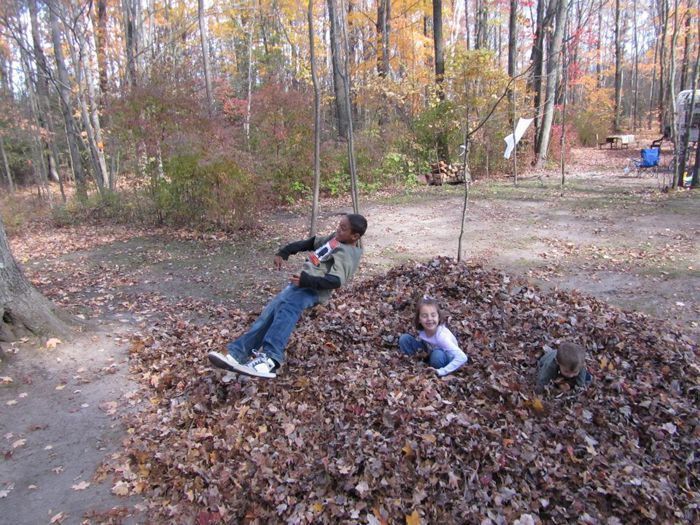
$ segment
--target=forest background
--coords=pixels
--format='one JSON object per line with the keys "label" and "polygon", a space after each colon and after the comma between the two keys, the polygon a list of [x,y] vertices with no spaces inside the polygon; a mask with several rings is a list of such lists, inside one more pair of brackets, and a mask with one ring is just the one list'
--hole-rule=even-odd
{"label": "forest background", "polygon": [[[414,186],[433,162],[462,163],[461,147],[469,137],[469,170],[473,178],[512,174],[517,166],[502,157],[503,141],[519,117],[536,119],[517,150],[519,164],[557,162],[572,144],[593,145],[611,132],[674,134],[674,94],[696,85],[698,46],[698,6],[695,0],[564,0],[518,1],[466,0],[462,2],[326,0],[301,3],[278,0],[254,0],[237,3],[209,1],[105,0],[5,1],[0,11],[0,161],[5,188],[34,187],[41,206],[51,208],[56,223],[82,221],[87,215],[143,224],[169,224],[230,229],[247,225],[255,209],[315,196],[371,192],[388,185]],[[11,199],[3,207],[3,219],[10,232],[23,226],[32,213]]]}

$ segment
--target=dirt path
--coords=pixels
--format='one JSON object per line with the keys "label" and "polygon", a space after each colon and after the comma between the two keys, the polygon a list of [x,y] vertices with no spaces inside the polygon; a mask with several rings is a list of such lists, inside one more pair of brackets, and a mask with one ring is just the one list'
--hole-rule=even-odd
{"label": "dirt path", "polygon": [[138,384],[129,377],[127,356],[128,332],[125,326],[98,326],[68,342],[54,340],[38,348],[36,342],[27,341],[5,346],[2,355],[0,401],[2,408],[0,423],[4,460],[0,465],[0,524],[31,525],[46,523],[116,523],[123,515],[137,516],[139,502],[134,498],[120,498],[112,492],[112,484],[101,471],[101,466],[107,457],[119,449],[125,430],[119,418],[136,404]]}
{"label": "dirt path", "polygon": [[[227,308],[256,309],[278,290],[287,275],[269,269],[272,255],[279,244],[303,236],[307,226],[306,209],[279,214],[273,221],[261,222],[257,236],[192,235],[180,232],[142,232],[113,226],[107,234],[85,227],[12,239],[13,251],[30,278],[55,302],[103,323],[103,329],[47,349],[31,342],[6,347],[0,363],[0,423],[5,460],[0,467],[0,505],[12,512],[0,511],[0,523],[49,523],[53,517],[60,523],[105,522],[121,520],[138,522],[137,501],[116,498],[110,478],[103,480],[98,467],[118,445],[124,431],[118,417],[141,402],[127,368],[128,335],[152,326],[175,309],[189,312],[193,328],[207,322],[206,310],[198,306],[204,302]],[[542,286],[581,290],[618,306],[679,323],[691,337],[699,338],[700,288],[699,248],[695,238],[700,200],[698,192],[659,192],[659,178],[622,176],[622,165],[630,153],[578,149],[577,154],[586,156],[586,169],[570,175],[562,195],[556,175],[525,179],[516,187],[507,181],[472,185],[461,256],[526,276]],[[370,225],[364,243],[366,254],[358,280],[409,260],[425,260],[441,254],[456,258],[463,197],[463,187],[439,187],[383,196],[362,204]],[[337,214],[351,210],[348,202],[323,202],[320,231],[330,230],[337,221]],[[299,260],[295,259],[287,265],[291,271]]]}

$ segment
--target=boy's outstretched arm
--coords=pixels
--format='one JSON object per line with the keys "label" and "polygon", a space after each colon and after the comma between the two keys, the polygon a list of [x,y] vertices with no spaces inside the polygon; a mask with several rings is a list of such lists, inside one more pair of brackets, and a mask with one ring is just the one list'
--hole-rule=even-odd
{"label": "boy's outstretched arm", "polygon": [[279,249],[274,258],[274,266],[277,270],[281,269],[282,264],[282,260],[287,260],[289,256],[302,251],[313,251],[314,248],[315,236],[307,239],[290,243]]}

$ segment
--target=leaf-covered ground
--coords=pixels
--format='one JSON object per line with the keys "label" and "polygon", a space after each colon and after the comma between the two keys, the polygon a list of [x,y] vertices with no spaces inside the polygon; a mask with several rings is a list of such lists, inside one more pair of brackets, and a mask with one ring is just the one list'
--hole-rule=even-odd
{"label": "leaf-covered ground", "polygon": [[[229,379],[209,367],[205,353],[221,346],[247,328],[255,316],[202,301],[187,300],[135,338],[131,350],[132,370],[142,377],[147,408],[130,420],[125,452],[113,460],[117,494],[144,494],[150,501],[150,520],[169,523],[268,522],[313,523],[572,523],[688,523],[700,520],[698,476],[700,371],[696,347],[675,329],[639,314],[625,313],[587,296],[569,292],[542,292],[497,271],[440,258],[427,263],[410,263],[339,292],[330,305],[304,315],[287,348],[288,361],[276,381]],[[449,325],[471,358],[469,364],[446,380],[438,379],[426,364],[398,355],[396,336],[409,328],[414,296],[425,292],[441,299],[450,316]],[[533,389],[534,365],[544,349],[564,340],[581,342],[589,351],[587,364],[595,382],[583,392],[556,385],[539,397]],[[210,319],[202,326],[189,322],[193,310]]]}

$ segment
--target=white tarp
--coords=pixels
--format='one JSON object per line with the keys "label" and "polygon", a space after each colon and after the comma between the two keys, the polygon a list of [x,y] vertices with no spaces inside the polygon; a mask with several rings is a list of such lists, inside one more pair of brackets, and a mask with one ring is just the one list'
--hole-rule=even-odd
{"label": "white tarp", "polygon": [[509,159],[511,154],[517,143],[518,143],[533,120],[532,118],[528,119],[519,118],[518,122],[515,129],[515,139],[513,139],[513,133],[504,138],[507,146],[504,154],[504,158]]}

